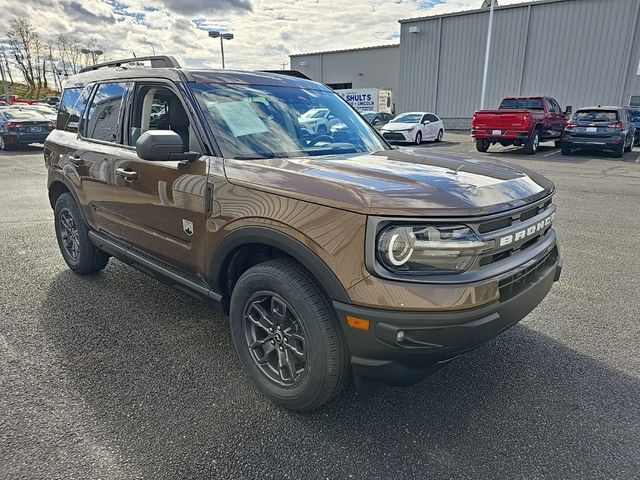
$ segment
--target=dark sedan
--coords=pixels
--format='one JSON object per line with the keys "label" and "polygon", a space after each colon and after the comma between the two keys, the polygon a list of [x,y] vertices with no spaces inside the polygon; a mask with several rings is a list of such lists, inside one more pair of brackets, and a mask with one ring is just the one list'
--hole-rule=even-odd
{"label": "dark sedan", "polygon": [[614,157],[621,158],[625,152],[629,152],[633,149],[635,134],[635,126],[629,119],[627,111],[624,107],[603,107],[599,106],[580,109],[576,111],[571,119],[565,126],[562,139],[562,155],[569,155],[574,148],[612,150]]}
{"label": "dark sedan", "polygon": [[627,113],[629,120],[633,123],[635,127],[634,146],[640,145],[640,107],[627,107]]}
{"label": "dark sedan", "polygon": [[0,150],[8,150],[16,146],[34,143],[43,143],[49,134],[55,127],[54,123],[50,121],[35,111],[31,111],[12,109],[2,109],[0,112]]}

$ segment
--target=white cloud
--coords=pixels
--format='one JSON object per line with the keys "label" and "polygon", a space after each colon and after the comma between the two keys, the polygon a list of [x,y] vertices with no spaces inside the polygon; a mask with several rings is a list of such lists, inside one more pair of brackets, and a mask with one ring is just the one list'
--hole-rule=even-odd
{"label": "white cloud", "polygon": [[[293,53],[349,48],[397,42],[399,29],[398,19],[422,16],[459,10],[480,8],[481,0],[189,0],[3,0],[3,19],[14,15],[29,17],[44,37],[50,38],[56,33],[72,34],[81,39],[95,38],[111,58],[148,55],[154,47],[157,54],[168,54],[180,57],[190,66],[220,67],[220,43],[208,37],[206,29],[219,28],[234,32],[235,38],[225,43],[225,57],[227,68],[248,69],[277,69]],[[0,24],[0,39],[6,37],[7,21]],[[500,0],[500,5],[518,3],[522,0]]]}

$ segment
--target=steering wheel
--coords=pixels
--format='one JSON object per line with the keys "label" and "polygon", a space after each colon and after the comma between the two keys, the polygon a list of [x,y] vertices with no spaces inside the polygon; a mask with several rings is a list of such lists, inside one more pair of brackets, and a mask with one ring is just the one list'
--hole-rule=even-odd
{"label": "steering wheel", "polygon": [[331,136],[327,135],[321,135],[317,137],[316,137],[310,141],[309,142],[307,146],[315,146],[318,142],[323,141],[333,142],[333,138]]}

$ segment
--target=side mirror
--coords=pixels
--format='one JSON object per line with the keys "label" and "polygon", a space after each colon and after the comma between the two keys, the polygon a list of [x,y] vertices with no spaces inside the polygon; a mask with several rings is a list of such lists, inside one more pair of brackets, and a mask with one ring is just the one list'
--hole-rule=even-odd
{"label": "side mirror", "polygon": [[572,113],[572,106],[567,106],[565,111],[565,115],[571,115]]}
{"label": "side mirror", "polygon": [[431,121],[427,120],[426,120],[422,123],[425,125],[427,125],[431,123]]}
{"label": "side mirror", "polygon": [[136,152],[138,157],[143,160],[152,161],[193,161],[199,158],[200,154],[196,152],[184,152],[184,146],[181,138],[176,132],[169,130],[151,130],[142,134],[136,141]]}

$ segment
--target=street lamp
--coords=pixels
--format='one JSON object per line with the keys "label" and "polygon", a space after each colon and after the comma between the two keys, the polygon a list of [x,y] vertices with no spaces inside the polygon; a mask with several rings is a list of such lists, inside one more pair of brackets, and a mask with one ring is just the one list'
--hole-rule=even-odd
{"label": "street lamp", "polygon": [[103,51],[99,49],[92,49],[84,48],[80,50],[83,54],[87,55],[91,54],[92,56],[93,65],[96,65],[97,57],[98,56],[103,55]]}
{"label": "street lamp", "polygon": [[213,31],[208,32],[209,37],[214,38],[220,38],[222,64],[222,68],[225,69],[224,53],[223,40],[230,40],[234,38],[234,34],[229,32]]}

